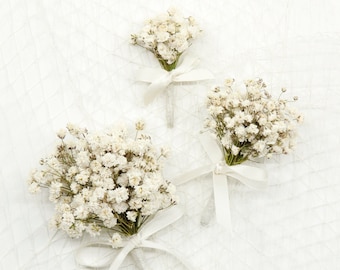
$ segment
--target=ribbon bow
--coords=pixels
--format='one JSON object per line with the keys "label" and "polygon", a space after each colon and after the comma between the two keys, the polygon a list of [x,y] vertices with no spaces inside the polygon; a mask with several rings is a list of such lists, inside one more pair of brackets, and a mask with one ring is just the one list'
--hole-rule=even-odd
{"label": "ribbon bow", "polygon": [[[87,244],[79,249],[76,255],[76,261],[78,265],[91,268],[100,268],[110,266],[109,270],[118,270],[128,254],[135,248],[150,248],[164,251],[170,254],[176,258],[188,269],[193,269],[178,254],[161,244],[148,240],[149,237],[159,231],[178,220],[178,219],[182,217],[183,213],[176,205],[159,212],[148,222],[141,227],[140,231],[124,243],[118,254],[112,262],[112,259],[115,254],[117,249],[113,249],[108,242],[95,242]],[[96,261],[88,257],[87,248],[102,246],[106,249],[105,255],[100,254]],[[102,260],[107,258],[109,258],[104,264]]]}
{"label": "ribbon bow", "polygon": [[213,188],[215,201],[216,221],[218,223],[231,231],[230,203],[229,199],[228,182],[228,177],[231,177],[250,187],[257,189],[262,189],[266,187],[267,183],[267,177],[266,173],[263,169],[242,164],[230,166],[226,165],[223,156],[222,152],[215,139],[214,139],[208,134],[201,134],[199,139],[210,160],[215,165],[207,165],[181,175],[173,179],[173,183],[178,185],[183,184],[202,175],[213,172]]}
{"label": "ribbon bow", "polygon": [[136,80],[139,81],[150,83],[149,87],[144,97],[144,103],[147,105],[151,103],[159,94],[165,90],[167,86],[173,82],[186,82],[199,81],[204,80],[213,79],[212,73],[205,69],[196,69],[199,63],[199,59],[188,55],[181,58],[178,64],[177,68],[170,71],[166,71],[160,67],[158,68],[145,68],[138,71],[136,75]]}

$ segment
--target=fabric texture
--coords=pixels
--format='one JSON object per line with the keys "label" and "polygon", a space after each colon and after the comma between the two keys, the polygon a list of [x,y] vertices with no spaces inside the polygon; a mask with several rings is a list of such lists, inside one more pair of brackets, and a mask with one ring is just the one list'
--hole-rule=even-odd
{"label": "fabric texture", "polygon": [[[209,160],[198,139],[206,115],[204,103],[209,87],[223,84],[224,79],[233,77],[239,85],[247,78],[262,77],[273,96],[280,94],[281,87],[287,88],[286,97],[298,96],[299,100],[294,104],[305,116],[294,153],[264,161],[261,166],[267,170],[269,186],[264,190],[254,190],[235,181],[229,181],[230,208],[234,231],[232,236],[217,224],[214,216],[206,227],[200,224],[203,209],[212,193],[212,175],[205,175],[178,187],[180,205],[186,213],[180,220],[154,235],[151,238],[182,254],[194,267],[202,269],[265,270],[339,269],[340,261],[340,120],[340,36],[339,21],[340,3],[335,0],[292,1],[288,0],[271,1],[231,0],[174,1],[158,0],[141,1],[83,0],[1,0],[0,5],[0,145],[0,210],[0,269],[44,270],[49,269],[82,269],[75,264],[74,252],[87,239],[69,239],[62,232],[56,233],[49,229],[48,222],[54,211],[46,193],[34,196],[29,194],[26,181],[31,170],[38,166],[39,159],[49,153],[56,140],[55,132],[70,122],[98,130],[121,121],[133,126],[136,120],[143,119],[154,143],[171,147],[171,155],[164,167],[164,174],[169,180],[186,171],[206,165]],[[166,128],[165,95],[160,95],[148,106],[143,105],[143,98],[148,84],[135,81],[135,74],[140,67],[156,68],[159,63],[145,49],[129,44],[130,34],[138,32],[145,20],[165,11],[172,6],[176,7],[186,16],[193,16],[204,30],[187,52],[200,59],[200,67],[210,70],[215,76],[214,80],[191,83],[177,83],[172,85],[175,97],[175,125],[173,129]],[[165,253],[146,250],[146,260],[151,269],[184,269],[175,259]],[[120,269],[136,269],[129,256]]]}

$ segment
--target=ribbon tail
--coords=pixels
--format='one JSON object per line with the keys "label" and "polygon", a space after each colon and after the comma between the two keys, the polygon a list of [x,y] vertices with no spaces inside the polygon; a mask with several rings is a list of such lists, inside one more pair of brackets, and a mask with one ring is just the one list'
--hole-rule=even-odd
{"label": "ribbon tail", "polygon": [[153,101],[160,93],[164,91],[167,85],[163,85],[158,83],[151,83],[148,88],[147,91],[144,96],[144,104],[147,105],[148,105],[153,102]]}
{"label": "ribbon tail", "polygon": [[223,175],[220,175],[213,173],[213,185],[215,201],[216,221],[217,223],[221,225],[225,228],[232,233],[232,227],[230,209],[230,205],[229,194],[227,177]]}
{"label": "ribbon tail", "polygon": [[115,258],[109,269],[110,270],[118,270],[121,265],[127,256],[135,247],[132,243],[128,243],[120,252],[116,258],[115,256]]}
{"label": "ribbon tail", "polygon": [[140,236],[144,239],[145,239],[166,227],[175,222],[183,216],[183,212],[181,208],[180,207],[175,205],[163,210],[159,211],[150,221],[145,223],[141,229],[139,233]]}
{"label": "ribbon tail", "polygon": [[[150,248],[163,251],[171,255],[175,258],[184,266],[189,270],[194,270],[190,264],[180,255],[175,251],[167,248],[164,245],[157,243],[151,241],[145,240],[142,245],[143,247]],[[198,270],[197,268],[194,269]]]}
{"label": "ribbon tail", "polygon": [[171,82],[171,78],[170,73],[167,72],[167,73],[162,76],[158,79],[152,82],[148,87],[147,91],[144,96],[144,103],[147,105],[151,103],[159,94],[166,90],[166,89]]}
{"label": "ribbon tail", "polygon": [[226,165],[222,167],[222,174],[227,175],[236,179],[247,186],[255,189],[262,190],[267,186],[267,176],[266,171],[261,168],[254,167],[247,165],[239,164],[241,165],[227,166]]}
{"label": "ribbon tail", "polygon": [[130,254],[134,261],[135,266],[140,270],[144,270],[149,269],[149,268],[146,262],[144,251],[142,248],[134,248],[130,253]]}
{"label": "ribbon tail", "polygon": [[197,81],[210,80],[214,78],[213,74],[209,71],[205,69],[194,69],[190,71],[179,75],[173,80],[176,82],[190,82]]}
{"label": "ribbon tail", "polygon": [[156,97],[159,94],[163,91],[164,91],[167,86],[171,82],[169,78],[169,72],[166,71],[160,68],[144,68],[139,70],[138,70],[135,76],[135,80],[143,82],[150,83],[150,84],[144,96],[144,103],[147,105],[151,103]]}
{"label": "ribbon tail", "polygon": [[210,165],[206,165],[182,174],[172,179],[171,182],[176,185],[181,185],[186,183],[196,178],[209,173],[212,171],[212,166]]}
{"label": "ribbon tail", "polygon": [[111,263],[113,259],[112,247],[107,243],[109,242],[96,241],[98,242],[93,242],[85,244],[84,244],[77,249],[75,255],[75,260],[77,264],[78,265],[83,267],[94,268],[101,268],[105,267]]}
{"label": "ribbon tail", "polygon": [[223,155],[221,150],[215,138],[213,138],[211,134],[207,132],[203,133],[202,132],[199,136],[199,140],[203,148],[207,154],[209,158],[212,162],[214,164],[218,163],[223,159]]}

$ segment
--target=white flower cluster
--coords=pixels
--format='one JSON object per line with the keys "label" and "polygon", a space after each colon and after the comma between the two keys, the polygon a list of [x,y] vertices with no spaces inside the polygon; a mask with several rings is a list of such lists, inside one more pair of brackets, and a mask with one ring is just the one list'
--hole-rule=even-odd
{"label": "white flower cluster", "polygon": [[199,34],[200,30],[193,17],[184,18],[176,9],[169,9],[167,13],[158,16],[158,17],[148,20],[140,33],[131,35],[132,43],[150,50],[157,58],[163,67],[164,68],[169,71],[175,68],[180,55],[190,46],[192,40]]}
{"label": "white flower cluster", "polygon": [[[62,130],[57,134],[60,139],[55,151],[52,155],[41,161],[42,169],[34,170],[29,180],[30,192],[37,192],[42,187],[49,188],[49,199],[56,204],[56,213],[52,221],[54,226],[65,231],[72,237],[80,237],[85,231],[93,236],[99,235],[102,229],[110,229],[124,235],[131,235],[136,233],[149,216],[176,203],[175,186],[163,179],[161,172],[161,159],[166,156],[166,150],[161,150],[159,154],[151,143],[151,138],[141,132],[145,124],[138,122],[136,126],[136,139],[129,138],[127,129],[123,127],[115,128],[102,132],[89,132],[85,129],[69,124],[66,130]],[[117,246],[120,242],[119,235],[112,234],[112,245]]]}
{"label": "white flower cluster", "polygon": [[[274,100],[266,90],[266,86],[262,79],[250,80],[245,81],[246,91],[235,90],[233,84],[234,80],[226,80],[225,87],[216,87],[209,92],[207,104],[208,110],[211,117],[207,120],[207,127],[213,130],[220,142],[224,151],[225,158],[227,165],[232,165],[239,164],[250,158],[259,157],[270,157],[274,154],[286,154],[290,152],[294,145],[294,138],[296,134],[296,123],[300,123],[303,119],[301,115],[291,108],[287,106],[288,101],[280,98]],[[282,92],[287,91],[282,88]]]}

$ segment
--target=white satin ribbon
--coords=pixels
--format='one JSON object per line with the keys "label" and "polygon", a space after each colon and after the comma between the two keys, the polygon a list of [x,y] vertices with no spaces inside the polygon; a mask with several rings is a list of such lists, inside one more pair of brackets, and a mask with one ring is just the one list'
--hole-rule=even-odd
{"label": "white satin ribbon", "polygon": [[205,133],[200,135],[200,141],[202,145],[209,157],[209,158],[214,165],[207,165],[183,174],[173,179],[172,182],[177,185],[183,184],[202,175],[212,172],[213,174],[213,187],[215,203],[216,219],[217,223],[232,231],[230,212],[229,190],[227,181],[229,176],[250,187],[257,189],[262,189],[266,187],[267,183],[267,176],[265,170],[247,165],[243,164],[230,166],[226,165],[224,159],[222,152],[216,141],[210,134]]}
{"label": "white satin ribbon", "polygon": [[136,80],[139,81],[150,83],[147,91],[144,97],[144,103],[147,105],[153,101],[159,94],[165,90],[167,86],[173,82],[189,82],[213,79],[213,76],[211,72],[205,69],[200,69],[196,68],[199,63],[199,59],[188,55],[183,55],[180,59],[177,67],[169,72],[161,68],[144,68],[139,70],[136,75]]}
{"label": "white satin ribbon", "polygon": [[[79,249],[76,255],[76,261],[78,265],[90,268],[101,268],[110,266],[109,270],[118,270],[128,254],[135,248],[148,248],[160,250],[170,254],[179,260],[187,269],[192,270],[191,266],[174,251],[169,249],[161,244],[148,240],[149,237],[159,231],[173,223],[182,217],[183,213],[178,206],[173,206],[159,212],[148,222],[143,225],[138,233],[125,242],[121,250],[112,248],[108,242],[99,241],[90,243],[85,245]],[[89,248],[101,246],[106,250],[105,254],[100,255],[94,260],[88,257],[88,250]],[[117,250],[120,252],[116,255]],[[114,260],[112,262],[113,256]]]}

